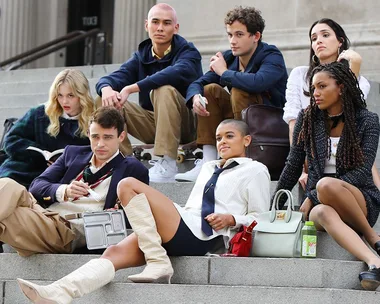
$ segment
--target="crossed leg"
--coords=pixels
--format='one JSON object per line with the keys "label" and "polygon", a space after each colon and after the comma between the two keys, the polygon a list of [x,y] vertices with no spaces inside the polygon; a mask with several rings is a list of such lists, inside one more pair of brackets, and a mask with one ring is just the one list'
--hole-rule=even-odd
{"label": "crossed leg", "polygon": [[[181,219],[179,214],[172,201],[160,192],[132,177],[129,177],[119,182],[117,193],[123,207],[127,206],[130,200],[135,196],[141,193],[145,194],[149,202],[152,213],[156,223],[158,233],[161,237],[163,243],[170,241],[176,233]],[[143,252],[139,249],[137,236],[133,233],[125,239],[115,246],[111,246],[103,253],[102,257],[110,260],[113,264],[116,270],[131,267],[141,266],[145,264],[145,260]]]}
{"label": "crossed leg", "polygon": [[348,183],[335,178],[325,177],[318,182],[317,189],[318,198],[321,204],[314,207],[311,211],[309,216],[310,220],[314,221],[318,230],[324,230],[330,234],[336,242],[352,254],[369,265],[375,265],[380,268],[380,258],[369,249],[356,232],[360,232],[372,247],[375,242],[380,240],[380,238],[370,226],[366,218],[367,212],[366,203],[363,195],[359,189]]}

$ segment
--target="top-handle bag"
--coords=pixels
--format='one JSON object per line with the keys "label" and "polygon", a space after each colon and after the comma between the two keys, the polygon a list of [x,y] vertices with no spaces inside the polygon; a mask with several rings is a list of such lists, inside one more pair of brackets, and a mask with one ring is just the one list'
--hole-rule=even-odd
{"label": "top-handle bag", "polygon": [[[300,257],[302,220],[303,213],[301,212],[294,211],[294,206],[292,193],[288,190],[282,189],[277,191],[273,200],[272,206],[270,211],[259,214],[258,221],[257,219],[258,225],[254,228],[255,234],[254,238],[253,255],[263,257]],[[284,194],[288,196],[288,205],[287,210],[278,210],[279,198]]]}

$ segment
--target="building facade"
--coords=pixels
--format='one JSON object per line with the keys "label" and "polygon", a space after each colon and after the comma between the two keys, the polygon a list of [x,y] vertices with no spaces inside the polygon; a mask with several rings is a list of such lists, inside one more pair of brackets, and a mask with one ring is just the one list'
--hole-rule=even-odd
{"label": "building facade", "polygon": [[[106,56],[105,63],[121,63],[127,59],[137,47],[138,42],[145,38],[144,22],[149,8],[157,2],[166,2],[176,9],[180,24],[180,34],[197,46],[206,61],[217,51],[228,49],[228,43],[223,22],[225,13],[236,5],[253,6],[261,10],[267,25],[263,34],[263,40],[279,47],[283,53],[288,67],[308,64],[309,44],[308,33],[310,25],[316,20],[325,17],[331,18],[342,25],[351,41],[352,47],[363,56],[362,74],[374,81],[380,81],[380,23],[377,16],[380,11],[380,2],[375,0],[356,1],[352,0],[324,0],[320,1],[300,0],[258,0],[254,1],[244,0],[168,0],[164,1],[144,0],[0,0],[0,61],[30,49],[67,33],[72,27],[73,22],[84,29],[92,27],[100,27],[106,34]],[[80,51],[72,51],[64,49],[28,65],[29,67],[65,66],[70,58],[79,56]],[[97,4],[98,12],[93,12],[88,8]],[[82,7],[82,15],[77,15],[78,7]]]}

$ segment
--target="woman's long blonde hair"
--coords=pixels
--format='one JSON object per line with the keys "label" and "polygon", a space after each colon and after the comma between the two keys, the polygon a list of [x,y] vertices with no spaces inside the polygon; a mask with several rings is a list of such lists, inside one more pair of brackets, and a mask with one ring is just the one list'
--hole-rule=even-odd
{"label": "woman's long blonde hair", "polygon": [[45,114],[49,117],[50,123],[47,129],[47,133],[51,136],[56,137],[60,131],[60,125],[59,118],[62,114],[63,110],[58,101],[58,92],[59,88],[63,83],[67,83],[73,91],[74,95],[79,98],[81,112],[80,112],[78,120],[78,128],[77,132],[80,137],[87,137],[87,132],[89,120],[94,111],[94,101],[91,95],[88,79],[86,77],[81,71],[74,69],[65,69],[57,75],[49,90],[49,99],[45,106]]}

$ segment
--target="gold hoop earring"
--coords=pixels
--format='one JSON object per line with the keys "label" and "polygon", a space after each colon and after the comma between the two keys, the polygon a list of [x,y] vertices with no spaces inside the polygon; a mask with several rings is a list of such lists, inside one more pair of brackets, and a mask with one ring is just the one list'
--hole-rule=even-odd
{"label": "gold hoop earring", "polygon": [[312,56],[312,61],[316,64],[320,63],[319,62],[319,60],[317,56],[315,55]]}

